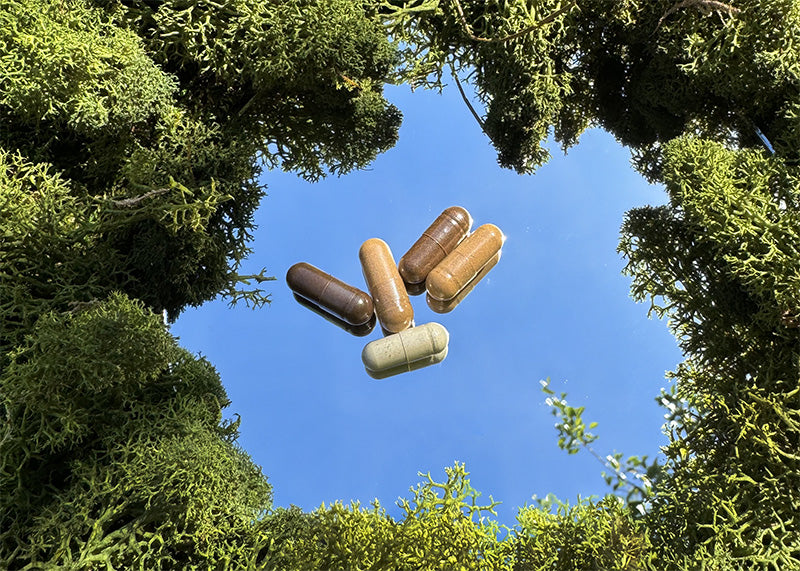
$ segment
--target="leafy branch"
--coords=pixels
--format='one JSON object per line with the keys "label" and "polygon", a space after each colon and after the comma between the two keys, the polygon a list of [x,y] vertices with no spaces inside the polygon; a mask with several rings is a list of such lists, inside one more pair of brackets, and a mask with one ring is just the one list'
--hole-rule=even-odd
{"label": "leafy branch", "polygon": [[622,453],[617,452],[602,457],[591,445],[599,437],[590,431],[598,426],[598,422],[592,422],[587,426],[582,417],[585,407],[571,407],[566,400],[567,393],[563,392],[558,395],[550,388],[550,378],[540,381],[542,391],[547,397],[545,402],[551,409],[551,414],[558,419],[555,426],[559,433],[558,446],[569,454],[577,454],[581,448],[586,450],[611,473],[603,471],[601,475],[609,486],[615,491],[622,489],[627,489],[626,501],[641,511],[645,510],[643,504],[653,496],[653,488],[663,472],[663,467],[655,460],[648,463],[648,456],[630,456],[623,464]]}
{"label": "leafy branch", "polygon": [[[444,483],[435,482],[430,473],[419,472],[418,476],[427,478],[427,482],[420,484],[415,488],[410,488],[415,497],[410,501],[402,498],[397,503],[405,513],[407,518],[416,517],[429,512],[449,508],[470,518],[476,515],[480,518],[482,513],[486,512],[496,516],[495,507],[501,503],[489,497],[489,504],[482,506],[477,504],[477,498],[482,494],[471,486],[464,463],[456,462],[454,466],[445,468],[447,479]],[[442,491],[441,497],[436,490]]]}
{"label": "leafy branch", "polygon": [[572,0],[564,5],[559,9],[537,22],[524,28],[517,32],[496,38],[486,38],[475,35],[465,16],[463,9],[459,0],[451,0],[456,8],[462,28],[471,40],[479,42],[492,43],[504,43],[525,35],[541,27],[553,22],[555,19],[571,10],[576,4],[576,0]]}
{"label": "leafy branch", "polygon": [[171,190],[168,188],[160,188],[151,190],[139,196],[116,200],[110,200],[111,204],[119,208],[131,208],[150,198],[164,194]]}
{"label": "leafy branch", "polygon": [[742,11],[737,8],[716,0],[684,0],[677,3],[667,10],[661,17],[656,26],[657,30],[666,18],[681,9],[696,6],[707,15],[713,11],[724,12],[730,15],[736,14]]}
{"label": "leafy branch", "polygon": [[275,276],[265,276],[266,269],[262,269],[258,274],[241,275],[235,272],[229,274],[229,280],[227,285],[220,295],[224,299],[228,299],[231,308],[237,305],[239,302],[244,301],[246,307],[252,307],[252,309],[256,309],[265,305],[271,303],[270,294],[265,294],[266,290],[260,288],[252,289],[237,288],[238,283],[248,287],[254,279],[256,283],[260,284],[266,281],[276,281]]}

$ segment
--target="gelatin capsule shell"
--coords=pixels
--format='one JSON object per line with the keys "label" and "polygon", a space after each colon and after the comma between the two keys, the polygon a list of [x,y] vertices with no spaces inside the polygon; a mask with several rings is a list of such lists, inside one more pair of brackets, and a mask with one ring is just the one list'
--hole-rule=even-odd
{"label": "gelatin capsule shell", "polygon": [[456,297],[467,285],[502,248],[505,237],[498,227],[492,224],[484,224],[478,228],[462,242],[441,262],[430,272],[426,280],[426,289],[429,296],[434,299],[442,301],[448,301]]}
{"label": "gelatin capsule shell", "polygon": [[404,281],[408,284],[415,284],[424,282],[429,272],[451,252],[468,235],[472,225],[472,217],[464,208],[457,206],[446,208],[412,246],[400,260],[398,270]]}
{"label": "gelatin capsule shell", "polygon": [[393,333],[397,333],[410,327],[413,320],[413,308],[401,277],[398,271],[388,245],[384,241],[377,238],[371,238],[364,242],[358,252],[363,274],[373,301],[378,320],[383,328]]}
{"label": "gelatin capsule shell", "polygon": [[399,367],[405,367],[407,371],[411,365],[418,361],[429,360],[447,349],[449,340],[449,334],[444,326],[433,321],[368,343],[362,351],[362,360],[366,369],[377,374]]}
{"label": "gelatin capsule shell", "polygon": [[375,379],[383,379],[419,369],[442,362],[446,358],[448,351],[447,346],[444,350],[429,357],[418,360],[408,364],[401,365],[380,371],[375,371],[365,368],[368,375]]}
{"label": "gelatin capsule shell", "polygon": [[346,283],[316,267],[305,262],[299,262],[290,267],[286,276],[287,284],[292,291],[323,310],[352,325],[356,326],[366,324],[372,319],[374,311],[372,299],[367,293]]}
{"label": "gelatin capsule shell", "polygon": [[425,281],[423,281],[419,283],[412,283],[404,282],[405,287],[408,295],[411,296],[416,296],[426,292]]}

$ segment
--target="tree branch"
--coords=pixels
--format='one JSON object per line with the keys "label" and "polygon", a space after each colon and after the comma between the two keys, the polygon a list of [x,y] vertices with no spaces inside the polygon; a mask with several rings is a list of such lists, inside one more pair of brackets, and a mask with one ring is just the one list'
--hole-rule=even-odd
{"label": "tree branch", "polygon": [[356,81],[345,75],[341,73],[339,75],[345,83],[353,88],[358,90],[361,91],[362,89],[360,84]]}
{"label": "tree branch", "polygon": [[170,191],[168,188],[161,188],[152,190],[142,195],[135,197],[118,200],[111,200],[110,202],[115,206],[122,208],[130,208],[136,206],[143,201],[150,198],[164,194]]}
{"label": "tree branch", "polygon": [[478,114],[473,106],[467,97],[459,79],[455,69],[451,62],[450,66],[452,75],[455,81],[460,94],[464,102],[481,128],[483,132],[491,141],[492,139],[485,128],[485,124]]}
{"label": "tree branch", "polygon": [[474,41],[489,43],[503,43],[527,34],[542,26],[549,24],[557,18],[571,9],[576,4],[577,0],[572,0],[568,2],[563,6],[540,21],[517,32],[498,38],[486,38],[475,35],[471,27],[468,23],[459,0],[452,0],[458,13],[461,25],[468,37]]}
{"label": "tree branch", "polygon": [[737,8],[716,0],[683,0],[674,5],[664,13],[657,23],[656,30],[657,30],[665,19],[680,9],[696,6],[700,7],[701,9],[709,12],[713,10],[726,12],[730,15],[742,12]]}

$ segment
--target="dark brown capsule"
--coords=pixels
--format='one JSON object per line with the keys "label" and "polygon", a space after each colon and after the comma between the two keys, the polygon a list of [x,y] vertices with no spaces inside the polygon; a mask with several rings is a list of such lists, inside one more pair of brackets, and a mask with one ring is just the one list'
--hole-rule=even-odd
{"label": "dark brown capsule", "polygon": [[416,284],[424,282],[429,272],[449,254],[453,251],[460,242],[468,235],[472,225],[472,219],[469,213],[462,207],[454,206],[444,210],[400,260],[398,267],[399,272],[405,282],[409,284]]}
{"label": "dark brown capsule", "polygon": [[293,292],[315,304],[322,309],[331,313],[348,324],[356,326],[368,323],[373,316],[374,308],[371,297],[365,292],[345,283],[310,264],[301,262],[292,266],[287,272],[286,279],[288,285]]}

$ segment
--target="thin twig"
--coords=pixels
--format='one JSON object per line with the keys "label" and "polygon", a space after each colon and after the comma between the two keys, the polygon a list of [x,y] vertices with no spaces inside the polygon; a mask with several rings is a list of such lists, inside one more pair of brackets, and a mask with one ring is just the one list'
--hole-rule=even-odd
{"label": "thin twig", "polygon": [[450,64],[451,72],[456,84],[456,85],[463,100],[486,136],[491,140],[491,137],[485,128],[485,124],[476,111],[467,97],[456,72],[452,64]]}
{"label": "thin twig", "polygon": [[519,31],[499,38],[486,38],[475,35],[471,27],[468,23],[459,0],[452,0],[457,10],[462,27],[469,38],[475,41],[490,43],[503,43],[527,34],[542,26],[549,24],[561,15],[570,10],[576,4],[577,0],[572,0],[553,13],[538,22]]}
{"label": "thin twig", "polygon": [[339,76],[343,79],[345,83],[351,86],[356,89],[360,90],[362,89],[360,84],[356,81],[343,74],[340,73]]}
{"label": "thin twig", "polygon": [[742,11],[737,8],[716,0],[684,0],[677,3],[665,12],[659,20],[656,27],[656,31],[665,19],[680,9],[696,6],[708,10],[724,11],[730,15],[739,13]]}
{"label": "thin twig", "polygon": [[111,200],[112,204],[120,208],[130,208],[136,206],[141,202],[147,199],[164,194],[170,191],[168,188],[161,188],[152,190],[142,195],[135,197],[118,200]]}

